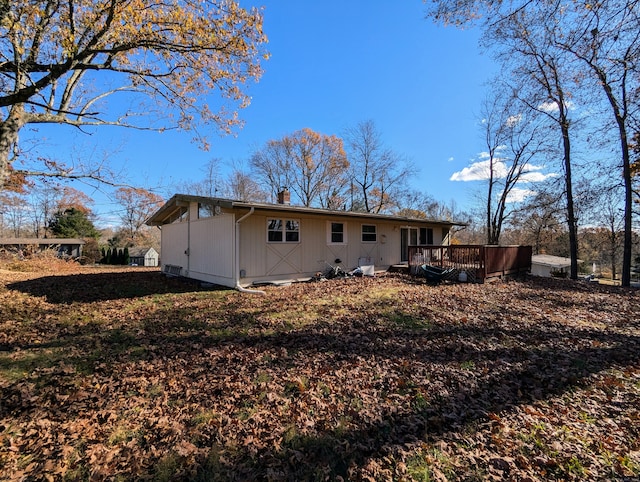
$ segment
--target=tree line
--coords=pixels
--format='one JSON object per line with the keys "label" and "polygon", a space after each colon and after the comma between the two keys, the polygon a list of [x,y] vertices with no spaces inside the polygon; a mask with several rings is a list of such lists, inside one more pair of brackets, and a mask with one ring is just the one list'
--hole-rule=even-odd
{"label": "tree line", "polygon": [[361,212],[398,214],[428,218],[452,220],[466,215],[459,213],[454,203],[445,204],[436,200],[427,193],[411,188],[411,181],[417,170],[412,161],[384,144],[382,133],[373,120],[366,120],[346,129],[341,136],[324,134],[305,128],[279,138],[270,140],[255,150],[245,166],[233,165],[229,174],[223,175],[224,167],[221,160],[213,159],[205,166],[202,179],[178,186],[179,190],[205,196],[228,197],[236,200],[259,202],[277,202],[277,194],[285,188],[290,191],[292,204],[308,207]]}

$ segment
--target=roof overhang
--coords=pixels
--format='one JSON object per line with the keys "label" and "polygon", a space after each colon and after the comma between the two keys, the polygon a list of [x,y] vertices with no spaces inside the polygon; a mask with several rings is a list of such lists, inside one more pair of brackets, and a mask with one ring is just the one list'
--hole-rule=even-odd
{"label": "roof overhang", "polygon": [[401,223],[418,223],[450,227],[456,225],[466,227],[467,223],[451,221],[398,216],[393,215],[324,209],[290,205],[246,202],[220,198],[197,196],[181,194],[176,194],[170,199],[154,214],[145,223],[151,226],[158,226],[172,222],[185,212],[191,202],[196,202],[229,210],[236,209],[253,209],[257,211],[285,213],[289,215],[298,215],[302,214],[320,216],[328,216],[335,217],[393,221]]}

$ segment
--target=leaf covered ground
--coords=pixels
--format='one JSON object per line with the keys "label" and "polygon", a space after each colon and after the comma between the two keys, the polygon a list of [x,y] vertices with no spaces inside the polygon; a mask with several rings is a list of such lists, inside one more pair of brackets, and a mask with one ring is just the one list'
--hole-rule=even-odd
{"label": "leaf covered ground", "polygon": [[431,286],[398,274],[266,288],[266,297],[225,290],[202,289],[192,282],[165,278],[156,270],[79,269],[56,273],[0,271],[0,480],[487,480],[637,480],[640,476],[640,296],[638,291],[560,280],[533,279],[481,285],[463,284]]}

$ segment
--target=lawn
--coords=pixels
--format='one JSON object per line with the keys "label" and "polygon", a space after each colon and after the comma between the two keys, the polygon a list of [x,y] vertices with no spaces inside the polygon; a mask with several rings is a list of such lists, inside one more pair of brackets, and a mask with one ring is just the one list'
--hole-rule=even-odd
{"label": "lawn", "polygon": [[640,291],[562,280],[533,279],[480,285],[462,284],[431,286],[397,274],[266,288],[265,297],[228,290],[204,289],[191,282],[163,277],[157,270],[74,268],[45,272],[21,272],[14,264],[0,273],[0,479],[5,480],[488,480],[636,480],[640,475]]}

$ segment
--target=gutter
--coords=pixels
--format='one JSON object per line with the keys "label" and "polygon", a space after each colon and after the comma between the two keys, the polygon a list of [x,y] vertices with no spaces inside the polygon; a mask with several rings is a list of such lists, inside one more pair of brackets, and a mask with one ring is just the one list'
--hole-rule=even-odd
{"label": "gutter", "polygon": [[239,238],[240,232],[240,224],[246,219],[254,213],[255,207],[252,206],[249,211],[237,220],[235,222],[235,258],[234,262],[235,266],[235,275],[236,279],[235,288],[239,291],[244,293],[265,295],[266,292],[259,290],[253,290],[245,288],[240,285],[240,256],[239,252],[240,244]]}

